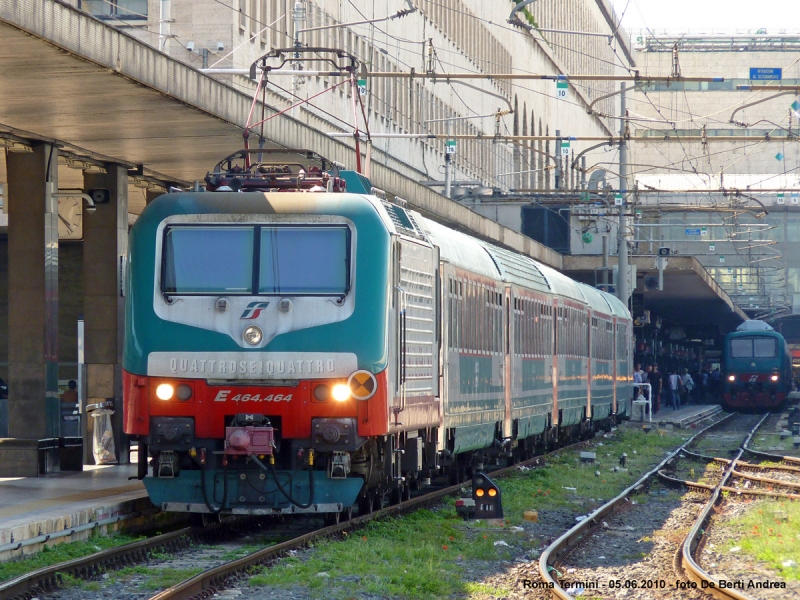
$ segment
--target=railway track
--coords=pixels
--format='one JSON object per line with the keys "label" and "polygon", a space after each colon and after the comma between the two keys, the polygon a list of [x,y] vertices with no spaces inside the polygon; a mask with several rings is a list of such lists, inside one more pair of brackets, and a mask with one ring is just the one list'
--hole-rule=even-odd
{"label": "railway track", "polygon": [[[90,577],[106,571],[145,560],[154,553],[162,551],[174,551],[187,547],[192,541],[200,539],[201,535],[206,534],[207,529],[199,527],[187,527],[181,529],[79,558],[40,569],[0,584],[0,600],[27,599],[58,588],[63,584],[64,575],[83,577]],[[211,529],[223,526],[219,523]]]}
{"label": "railway track", "polygon": [[[155,555],[187,550],[193,543],[204,543],[231,534],[227,531],[237,523],[254,521],[254,518],[233,518],[205,527],[189,527],[44,568],[0,584],[0,600],[27,600],[51,593],[63,586],[65,580],[73,577],[82,580],[97,577],[106,572],[146,562]],[[343,536],[375,519],[400,516],[425,508],[438,505],[443,498],[460,493],[466,482],[437,489],[403,502],[333,525],[321,528],[312,523],[299,535],[236,559],[219,564],[156,594],[151,598],[159,600],[193,598],[207,598],[225,587],[225,583],[255,566],[268,565],[295,551],[309,546],[318,540]],[[491,471],[493,477],[501,477],[521,466],[532,465],[548,455],[543,454],[513,465]],[[580,441],[557,449],[580,448],[587,441]],[[299,518],[290,522],[303,522]]]}
{"label": "railway track", "polygon": [[[695,554],[698,563],[706,571],[726,581],[729,591],[713,594],[725,598],[750,598],[765,600],[800,597],[800,585],[782,570],[796,563],[796,554],[784,549],[782,538],[794,530],[789,523],[792,506],[791,501],[800,499],[800,464],[797,458],[757,451],[755,455],[767,463],[761,464],[739,460],[726,466],[730,471],[731,476],[727,484],[720,488],[726,497],[714,512]],[[746,544],[774,556],[773,560],[755,561],[739,551]],[[744,444],[744,454],[754,454],[748,446]]]}
{"label": "railway track", "polygon": [[[711,515],[719,504],[724,491],[740,491],[728,485],[734,474],[734,469],[746,446],[768,415],[764,416],[753,424],[753,416],[732,415],[702,430],[616,498],[601,507],[558,539],[541,555],[539,565],[540,575],[554,598],[572,598],[576,587],[587,587],[581,593],[597,593],[603,597],[613,597],[622,593],[636,597],[666,596],[678,594],[683,598],[704,598],[710,594],[723,598],[750,598],[719,585],[721,577],[710,574],[695,560],[694,555],[703,538]],[[738,447],[729,459],[717,459],[718,470],[708,476],[716,481],[708,483],[667,476],[666,465],[674,465],[681,456],[708,463],[715,459],[687,449],[694,445],[714,445],[721,439],[735,440]],[[603,558],[596,549],[620,545],[642,549],[642,541],[654,556],[652,561],[642,561],[621,565],[622,559],[611,565],[598,565],[597,561]],[[659,478],[690,487],[700,493],[687,495],[689,502],[684,499],[668,501],[669,492],[664,490]],[[664,527],[657,531],[662,540],[649,540],[640,531],[648,527],[652,533],[653,517],[664,520]],[[716,433],[721,429],[750,419],[746,432]],[[623,537],[619,544],[592,540],[603,533]],[[637,493],[648,504],[645,508],[630,501]],[[603,577],[589,577],[587,573],[602,573]],[[584,557],[579,556],[581,548],[585,548]],[[670,562],[674,570],[667,575]],[[654,499],[643,494],[647,489]],[[651,524],[642,527],[641,520]],[[578,568],[565,568],[574,563]],[[639,524],[639,530],[629,523]],[[708,440],[713,434],[717,440]],[[696,509],[702,503],[702,510]]]}

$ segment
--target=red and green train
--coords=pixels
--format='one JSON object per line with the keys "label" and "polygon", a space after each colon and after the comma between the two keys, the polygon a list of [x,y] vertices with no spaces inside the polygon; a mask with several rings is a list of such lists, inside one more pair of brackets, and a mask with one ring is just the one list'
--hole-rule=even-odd
{"label": "red and green train", "polygon": [[618,298],[576,282],[526,256],[498,247],[421,216],[399,199],[379,198],[362,175],[339,170],[307,151],[287,151],[243,167],[221,166],[206,178],[206,191],[165,194],[148,204],[130,234],[124,365],[124,431],[140,440],[140,474],[154,503],[166,510],[214,514],[324,513],[333,519],[352,510],[369,511],[388,498],[397,501],[438,475],[458,481],[486,463],[519,460],[561,440],[578,438],[629,415],[632,393],[631,316]]}

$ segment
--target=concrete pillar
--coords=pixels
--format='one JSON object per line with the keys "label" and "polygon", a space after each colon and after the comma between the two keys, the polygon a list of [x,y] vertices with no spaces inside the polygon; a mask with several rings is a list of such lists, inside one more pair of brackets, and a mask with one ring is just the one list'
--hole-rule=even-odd
{"label": "concrete pillar", "polygon": [[[87,404],[113,400],[116,413],[112,418],[117,456],[121,464],[128,463],[128,442],[122,435],[122,359],[124,328],[124,272],[126,261],[128,237],[128,175],[125,167],[108,163],[106,173],[84,173],[84,190],[109,189],[110,202],[96,204],[96,211],[84,216],[84,313]],[[90,429],[94,423],[86,422]]]}
{"label": "concrete pillar", "polygon": [[0,476],[36,476],[41,473],[55,471],[59,469],[57,443],[55,449],[39,450],[53,445],[39,440],[58,438],[60,419],[58,384],[58,203],[52,195],[57,190],[58,150],[49,144],[36,144],[30,153],[8,152],[8,257],[9,437],[0,443]]}

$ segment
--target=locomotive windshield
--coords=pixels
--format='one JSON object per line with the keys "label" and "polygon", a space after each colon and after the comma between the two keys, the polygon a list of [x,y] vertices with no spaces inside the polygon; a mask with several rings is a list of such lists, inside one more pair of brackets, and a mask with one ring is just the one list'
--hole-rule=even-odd
{"label": "locomotive windshield", "polygon": [[774,358],[777,354],[777,342],[775,338],[767,337],[757,337],[753,338],[735,338],[730,340],[730,353],[732,358]]}
{"label": "locomotive windshield", "polygon": [[346,293],[348,281],[348,229],[343,227],[261,227],[259,294],[311,294],[342,295]]}
{"label": "locomotive windshield", "polygon": [[251,293],[253,276],[252,261],[254,246],[254,228],[219,226],[187,227],[172,227],[167,229],[164,240],[163,289],[165,293],[223,294],[238,293]]}
{"label": "locomotive windshield", "polygon": [[340,225],[284,226],[270,226],[182,225],[167,228],[164,237],[162,271],[162,291],[166,294],[235,294],[344,295],[349,291],[350,245],[349,228]]}

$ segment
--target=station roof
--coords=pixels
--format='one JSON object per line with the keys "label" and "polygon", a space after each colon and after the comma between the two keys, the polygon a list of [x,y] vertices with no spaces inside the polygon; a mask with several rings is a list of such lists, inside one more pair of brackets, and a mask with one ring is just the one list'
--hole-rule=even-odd
{"label": "station roof", "polygon": [[[252,95],[206,75],[67,4],[52,0],[0,0],[0,39],[4,40],[0,59],[0,137],[10,134],[27,140],[56,141],[73,154],[105,162],[114,162],[134,168],[142,164],[145,176],[186,185],[204,176],[219,160],[242,147],[242,130],[251,107]],[[375,186],[402,198],[425,215],[455,225],[479,237],[502,244],[560,269],[562,256],[548,248],[418,184],[426,176],[395,160],[387,167],[375,149],[370,177]],[[263,135],[277,147],[307,147],[330,159],[351,166],[355,157],[346,142],[329,137],[288,114],[268,122]]]}
{"label": "station roof", "polygon": [[[671,257],[664,272],[664,291],[652,290],[644,292],[645,308],[671,322],[689,329],[717,325],[721,333],[732,331],[743,321],[748,319],[747,315],[738,307],[699,262],[695,257],[685,256]],[[564,256],[564,272],[570,276],[590,285],[595,284],[595,270],[601,267],[602,258],[597,256]],[[631,257],[631,264],[637,267],[637,284],[636,293],[642,292],[644,276],[658,276],[653,257]]]}

